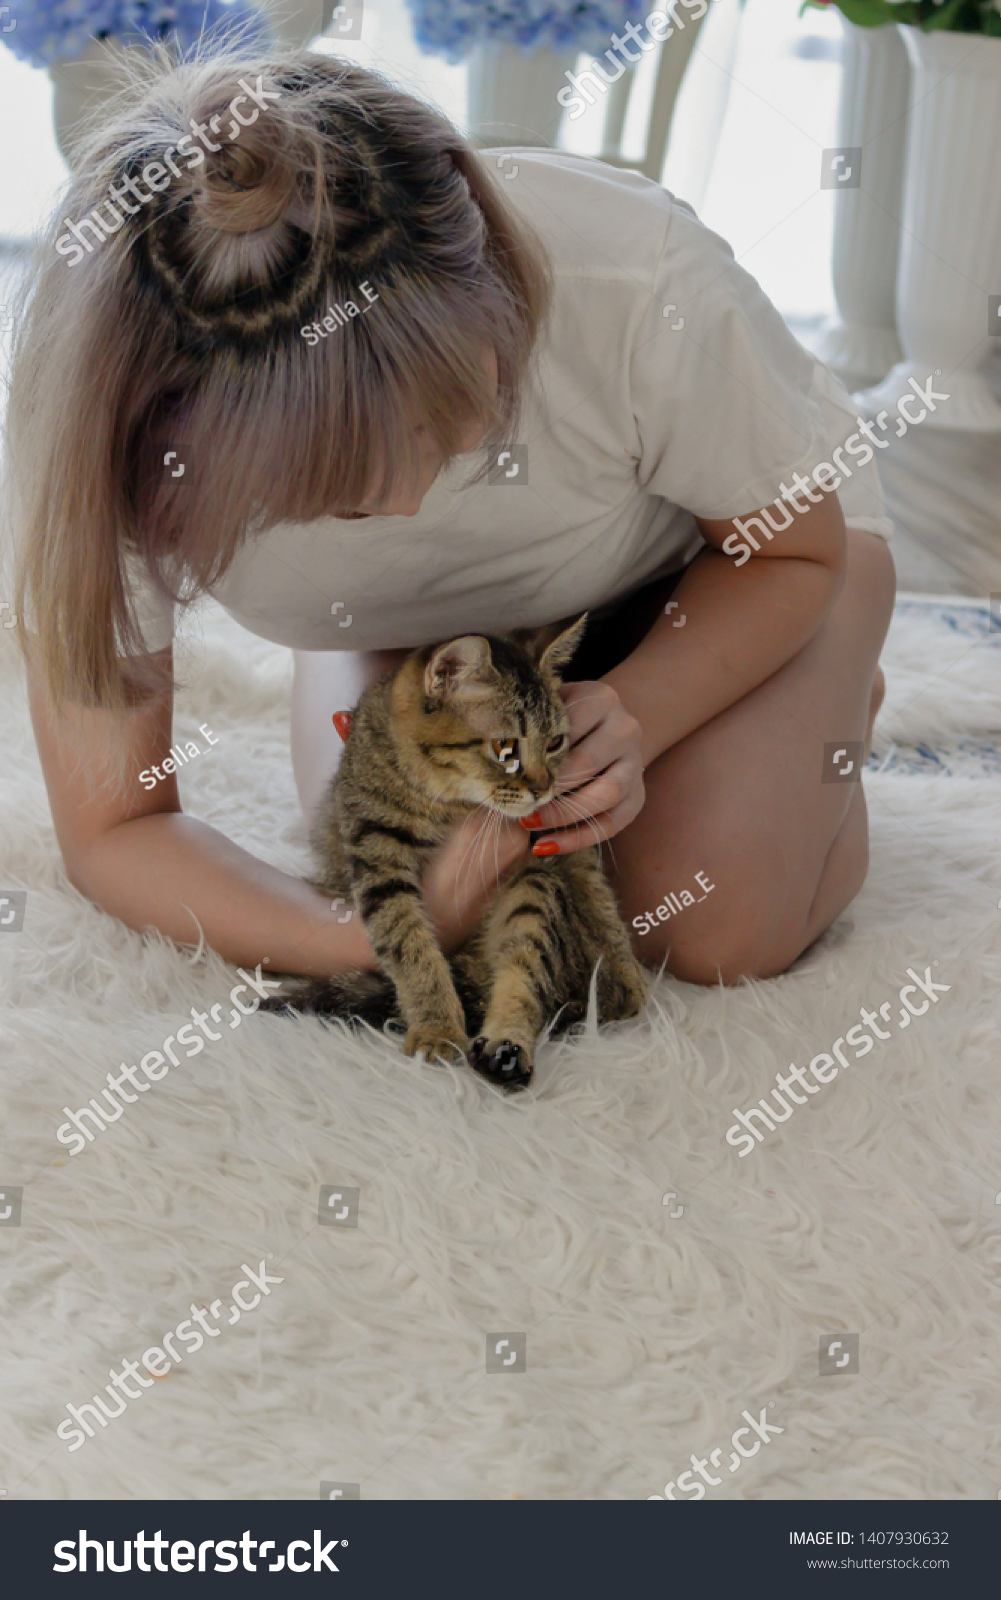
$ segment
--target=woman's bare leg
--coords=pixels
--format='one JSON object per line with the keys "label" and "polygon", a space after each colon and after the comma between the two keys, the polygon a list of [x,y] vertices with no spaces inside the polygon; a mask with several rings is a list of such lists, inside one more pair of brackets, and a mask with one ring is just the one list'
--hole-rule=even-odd
{"label": "woman's bare leg", "polygon": [[889,625],[895,585],[893,563],[885,542],[873,535],[849,529],[846,580],[834,608],[810,643],[766,682],[665,753],[646,770],[647,798],[641,815],[613,840],[608,867],[627,921],[658,906],[669,892],[701,894],[694,875],[700,872],[715,886],[703,902],[687,907],[645,935],[633,934],[639,958],[656,967],[668,955],[668,970],[685,980],[708,983],[771,976],[784,971],[859,893],[868,867],[868,829],[861,783],[825,782],[824,745],[869,739],[883,684],[877,661]]}
{"label": "woman's bare leg", "polygon": [[312,821],[339,763],[342,743],[332,723],[333,712],[353,708],[366,687],[397,665],[409,652],[403,651],[351,652],[293,651],[294,667],[291,716],[291,751],[293,771],[301,807],[308,822]]}

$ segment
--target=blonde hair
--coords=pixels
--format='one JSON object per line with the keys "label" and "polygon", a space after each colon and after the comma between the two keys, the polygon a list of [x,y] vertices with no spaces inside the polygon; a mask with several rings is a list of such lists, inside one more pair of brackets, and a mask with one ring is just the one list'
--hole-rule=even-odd
{"label": "blonde hair", "polygon": [[[134,562],[182,606],[220,580],[245,538],[277,524],[351,511],[369,492],[381,496],[417,468],[416,419],[428,426],[447,466],[472,416],[484,417],[487,454],[515,436],[519,393],[550,304],[551,278],[546,253],[462,138],[441,114],[356,65],[304,51],[255,57],[242,50],[176,62],[162,49],[145,64],[105,125],[83,145],[64,207],[43,238],[17,314],[7,421],[5,507],[20,554],[16,610],[38,636],[52,699],[117,709],[170,686],[170,665],[145,649],[127,578]],[[299,331],[333,303],[357,302],[364,281],[379,298],[343,335],[311,348]],[[129,212],[125,187],[184,142],[187,166]],[[238,129],[227,108],[255,82],[261,112]],[[219,151],[195,149],[192,126],[212,127]],[[497,352],[498,386],[494,396],[482,360],[487,345]],[[109,193],[114,184],[126,215],[112,233]],[[185,465],[180,483],[163,469],[169,449]],[[95,210],[109,237],[82,219]]]}

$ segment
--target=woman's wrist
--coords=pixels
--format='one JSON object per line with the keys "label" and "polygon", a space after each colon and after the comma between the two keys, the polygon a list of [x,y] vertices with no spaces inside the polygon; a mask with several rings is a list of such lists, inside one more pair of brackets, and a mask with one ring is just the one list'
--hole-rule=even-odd
{"label": "woman's wrist", "polygon": [[[316,904],[310,911],[310,926],[298,942],[284,952],[283,970],[306,976],[326,976],[339,971],[373,969],[379,964],[361,918],[350,899],[314,893]],[[271,966],[276,966],[276,957],[272,953]]]}

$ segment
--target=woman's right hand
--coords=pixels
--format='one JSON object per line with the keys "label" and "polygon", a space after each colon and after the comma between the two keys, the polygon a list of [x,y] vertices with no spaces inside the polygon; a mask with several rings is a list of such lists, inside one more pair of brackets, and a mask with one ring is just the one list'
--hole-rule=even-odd
{"label": "woman's right hand", "polygon": [[480,809],[451,832],[429,861],[424,878],[424,904],[436,931],[440,946],[447,955],[453,953],[476,928],[499,884],[529,855],[530,835],[514,821]]}

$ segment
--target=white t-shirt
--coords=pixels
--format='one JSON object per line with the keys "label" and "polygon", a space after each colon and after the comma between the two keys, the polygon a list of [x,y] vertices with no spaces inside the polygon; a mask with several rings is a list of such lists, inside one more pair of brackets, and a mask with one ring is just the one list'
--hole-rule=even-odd
{"label": "white t-shirt", "polygon": [[[723,520],[772,504],[795,471],[809,476],[858,427],[848,394],[829,371],[803,350],[753,279],[734,260],[731,248],[658,184],[592,160],[554,151],[519,149],[505,166],[505,195],[540,231],[555,267],[556,289],[552,324],[524,398],[519,448],[494,474],[500,482],[467,482],[482,456],[463,456],[433,484],[417,515],[285,524],[247,540],[213,595],[238,622],[262,637],[301,650],[410,648],[464,632],[500,632],[537,625],[609,603],[682,565],[702,544],[692,514]],[[838,491],[848,524],[890,537],[875,465],[855,466]],[[157,649],[170,641],[172,610],[143,582],[135,592],[148,645]],[[351,338],[350,323],[335,336]]]}

